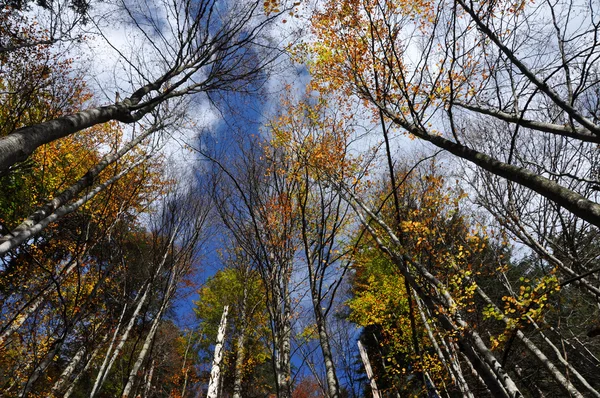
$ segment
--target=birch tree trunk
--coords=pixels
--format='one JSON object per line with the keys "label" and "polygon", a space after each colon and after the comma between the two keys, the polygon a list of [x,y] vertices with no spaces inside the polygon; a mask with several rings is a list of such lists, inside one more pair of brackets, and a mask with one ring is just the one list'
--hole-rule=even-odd
{"label": "birch tree trunk", "polygon": [[[570,396],[579,398],[583,398],[583,396],[571,382],[568,377],[564,375],[540,349],[528,338],[524,335],[522,331],[517,329],[515,333],[516,336],[534,356],[539,362],[550,374],[565,391]],[[493,307],[497,314],[501,314],[502,321],[508,324],[509,320],[501,309],[497,307],[482,289],[478,287],[477,290],[478,295],[483,298],[486,303]],[[589,385],[586,380],[585,384]]]}
{"label": "birch tree trunk", "polygon": [[[94,360],[101,346],[99,344],[92,352],[87,360],[86,364],[83,368],[77,375],[70,384],[68,388],[64,393],[63,398],[69,398],[73,392],[78,382],[83,374],[85,374],[90,367]],[[60,393],[58,389],[55,394],[56,395]],[[54,393],[54,388],[53,391]]]}
{"label": "birch tree trunk", "polygon": [[75,355],[73,357],[66,368],[64,369],[59,378],[53,386],[52,389],[52,394],[56,395],[63,390],[66,384],[70,378],[75,369],[79,364],[86,354],[87,348],[85,345],[82,345]]}
{"label": "birch tree trunk", "polygon": [[130,372],[122,394],[122,398],[128,398],[131,393],[138,375],[138,373],[151,347],[157,332],[164,311],[169,301],[166,297],[162,303],[159,311],[153,320],[150,331],[148,333],[145,339],[141,350],[133,367]]}
{"label": "birch tree trunk", "polygon": [[[111,355],[111,347],[109,346],[103,362],[98,372],[96,379],[89,397],[94,398],[100,390],[109,372],[125,344],[131,331],[148,296],[149,286],[149,282],[146,283],[142,290],[143,292],[127,325],[123,333],[120,337],[117,345]],[[113,338],[113,342],[120,328],[120,324],[118,324]]]}
{"label": "birch tree trunk", "polygon": [[[373,238],[380,249],[391,257],[404,277],[420,298],[431,313],[435,314],[442,327],[448,331],[456,333],[459,346],[463,353],[467,356],[494,396],[516,398],[523,396],[514,382],[496,358],[476,331],[471,328],[462,318],[458,311],[446,310],[440,311],[440,303],[448,309],[456,306],[454,300],[441,282],[420,263],[405,255],[399,255],[381,240],[381,233],[376,232],[366,218],[367,216],[383,229],[383,234],[397,247],[401,247],[398,238],[391,228],[376,214],[369,210],[367,206],[350,191],[338,185],[339,189],[350,197],[349,202],[354,209],[360,221]],[[406,264],[411,265],[420,276],[424,278],[423,282],[416,281],[411,270],[407,269]],[[435,299],[423,288],[422,283],[430,284],[434,289]]]}
{"label": "birch tree trunk", "polygon": [[10,236],[0,243],[0,254],[5,253],[38,234],[51,223],[56,221],[62,217],[75,211],[92,199],[98,194],[127,174],[134,168],[138,166],[150,156],[146,156],[134,163],[126,169],[109,179],[103,183],[98,185],[85,195],[78,200],[72,203],[63,205],[34,224],[28,225],[20,230],[14,236]]}
{"label": "birch tree trunk", "polygon": [[182,365],[182,370],[184,373],[184,380],[181,395],[182,398],[185,397],[187,386],[189,374],[189,372],[186,366],[187,364],[187,358],[190,346],[191,346],[192,333],[193,332],[189,331],[188,341],[186,345],[186,348]]}
{"label": "birch tree trunk", "polygon": [[207,398],[217,398],[218,396],[219,387],[221,371],[221,364],[223,356],[223,344],[226,331],[228,309],[228,306],[224,306],[222,317],[220,322],[215,346],[213,362],[210,374],[207,396]]}
{"label": "birch tree trunk", "polygon": [[236,357],[235,370],[233,392],[232,398],[241,398],[242,383],[242,379],[243,375],[242,373],[244,360],[245,360],[245,327],[240,328],[240,333],[237,339],[237,353]]}
{"label": "birch tree trunk", "polygon": [[279,398],[291,398],[291,363],[290,359],[291,347],[291,304],[288,292],[285,290],[282,292],[278,292],[279,304],[275,332],[275,343],[276,347],[275,360],[275,366]]}
{"label": "birch tree trunk", "polygon": [[[78,180],[68,188],[63,191],[54,198],[46,203],[15,228],[7,235],[0,237],[0,254],[4,253],[15,246],[2,246],[2,244],[28,231],[37,224],[65,205],[79,194],[86,188],[92,186],[102,171],[120,159],[146,138],[164,127],[161,125],[151,127],[134,139],[125,144],[123,147],[114,153],[104,156],[98,164],[90,169]],[[32,235],[27,235],[28,239]]]}
{"label": "birch tree trunk", "polygon": [[380,398],[380,395],[368,356],[367,352],[359,339],[357,343],[362,361],[372,390],[373,398]]}
{"label": "birch tree trunk", "polygon": [[156,362],[154,359],[151,361],[151,365],[149,370],[146,376],[146,379],[144,393],[144,397],[146,397],[150,396],[150,392],[152,387],[152,381]]}

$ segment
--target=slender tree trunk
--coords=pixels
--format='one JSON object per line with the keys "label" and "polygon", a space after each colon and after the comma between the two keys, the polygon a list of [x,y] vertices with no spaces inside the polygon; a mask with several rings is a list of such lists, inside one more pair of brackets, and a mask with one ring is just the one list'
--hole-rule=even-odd
{"label": "slender tree trunk", "polygon": [[[117,357],[122,349],[135,322],[148,296],[148,293],[150,289],[151,280],[148,280],[145,284],[141,291],[142,293],[137,305],[124,333],[121,337],[118,344],[111,358],[107,363],[107,358],[111,354],[107,353],[103,365],[98,374],[93,388],[89,398],[94,398],[99,391],[108,373],[112,367]],[[168,249],[173,243],[181,225],[181,220],[179,220],[176,225],[169,238],[167,245],[160,262],[157,266],[154,272],[154,278],[157,278],[165,265],[167,261],[170,252]]]}
{"label": "slender tree trunk", "polygon": [[18,330],[29,317],[32,314],[36,311],[43,302],[46,295],[43,291],[40,295],[24,309],[19,312],[5,328],[0,336],[0,347],[3,346],[9,337]]}
{"label": "slender tree trunk", "polygon": [[164,309],[166,305],[164,300],[158,313],[153,320],[149,331],[145,339],[140,352],[137,357],[136,361],[130,372],[122,394],[122,398],[128,398],[131,393],[138,375],[138,373],[151,347],[163,314]]}
{"label": "slender tree trunk", "polygon": [[150,368],[147,374],[146,379],[144,393],[144,397],[149,397],[152,386],[152,380],[156,362],[155,359],[152,359]]}
{"label": "slender tree trunk", "polygon": [[78,180],[68,188],[63,191],[53,199],[49,201],[31,215],[7,235],[0,237],[0,254],[10,250],[11,247],[3,248],[1,244],[28,231],[34,226],[40,222],[73,199],[85,189],[93,185],[102,171],[121,158],[146,138],[162,128],[162,126],[153,126],[137,137],[124,145],[123,147],[114,153],[104,156],[98,164],[90,169]]}
{"label": "slender tree trunk", "polygon": [[241,398],[242,383],[243,373],[243,366],[245,359],[245,327],[240,328],[240,333],[237,339],[237,353],[236,357],[235,370],[233,390],[233,398]]}
{"label": "slender tree trunk", "polygon": [[248,287],[246,283],[244,283],[242,300],[240,312],[241,323],[238,332],[237,342],[235,370],[233,390],[233,398],[241,398],[243,371],[243,366],[245,358],[246,321],[248,309],[247,307],[248,295]]}
{"label": "slender tree trunk", "polygon": [[[572,397],[583,398],[583,396],[569,380],[566,376],[562,374],[559,370],[543,352],[528,338],[523,334],[521,330],[516,330],[515,335],[546,369],[563,389]],[[503,315],[503,311],[497,307],[482,289],[478,287],[476,292],[491,306],[492,306],[497,314],[502,314],[502,320],[508,324],[509,320]]]}
{"label": "slender tree trunk", "polygon": [[[440,360],[445,366],[453,381],[461,392],[463,397],[474,398],[463,376],[462,371],[457,365],[457,361],[453,360],[451,357],[447,358],[446,357],[439,346],[427,319],[426,315],[419,299],[415,300],[422,321],[424,325],[428,336],[433,345],[437,355]],[[447,350],[448,356],[451,356],[449,351]]]}
{"label": "slender tree trunk", "polygon": [[83,344],[82,345],[75,355],[73,357],[66,368],[64,369],[59,378],[55,383],[52,388],[52,393],[57,396],[64,388],[66,384],[69,380],[74,371],[84,357],[87,351],[87,347]]}
{"label": "slender tree trunk", "polygon": [[[0,335],[0,346],[2,346],[8,337],[19,329],[24,322],[36,311],[43,302],[49,292],[55,285],[54,283],[50,282],[37,293],[38,297],[24,307],[9,321],[8,325],[5,325],[1,334]],[[57,282],[60,285],[70,274],[76,268],[79,263],[77,259],[74,259],[61,274]]]}
{"label": "slender tree trunk", "polygon": [[363,364],[371,387],[373,398],[380,398],[380,395],[368,356],[367,351],[359,340],[357,343]]}
{"label": "slender tree trunk", "polygon": [[191,330],[189,332],[188,341],[186,345],[186,349],[184,354],[184,358],[182,366],[182,370],[184,373],[184,380],[182,388],[181,397],[185,398],[185,394],[186,392],[189,374],[189,372],[186,366],[187,366],[187,358],[190,346],[191,346],[192,334]]}
{"label": "slender tree trunk", "polygon": [[226,329],[228,310],[228,306],[225,306],[223,312],[221,320],[219,325],[216,343],[215,346],[213,363],[210,374],[210,378],[208,387],[207,398],[218,398],[218,391],[221,373],[221,365],[223,354],[223,346]]}
{"label": "slender tree trunk", "polygon": [[27,380],[24,386],[20,395],[21,398],[25,398],[29,396],[34,383],[35,383],[46,369],[51,363],[59,352],[64,342],[64,340],[68,331],[66,330],[59,339],[55,341],[50,350],[45,356],[41,363],[36,366],[33,372]]}
{"label": "slender tree trunk", "polygon": [[89,398],[94,398],[100,390],[109,372],[125,344],[131,331],[148,296],[150,282],[146,282],[141,292],[143,292],[140,297],[127,325],[123,333],[120,337],[117,345],[111,355],[111,348],[119,331],[121,322],[118,324],[113,338],[106,354],[103,362],[99,370]]}
{"label": "slender tree trunk", "polygon": [[335,365],[329,339],[326,322],[320,307],[320,302],[315,302],[313,306],[315,313],[316,325],[325,366],[328,391],[328,398],[339,398],[340,394],[339,393],[340,389],[335,369]]}
{"label": "slender tree trunk", "polygon": [[281,313],[280,334],[278,341],[277,360],[277,381],[279,388],[279,398],[291,398],[291,363],[290,359],[291,349],[291,307],[290,298],[286,291],[282,297],[283,305],[283,313]]}
{"label": "slender tree trunk", "polygon": [[[139,371],[151,347],[164,312],[168,305],[175,289],[177,280],[178,269],[172,269],[170,273],[169,278],[159,310],[155,316],[152,323],[151,328],[146,337],[144,343],[135,363],[129,374],[128,379],[122,394],[122,398],[128,398],[132,391],[138,371]],[[168,250],[166,250],[165,255],[168,254]]]}
{"label": "slender tree trunk", "polygon": [[72,203],[63,205],[47,216],[36,223],[20,230],[15,236],[12,236],[0,244],[0,255],[8,251],[15,248],[22,243],[37,235],[51,223],[56,221],[62,217],[75,211],[109,186],[114,183],[127,174],[133,169],[145,161],[150,156],[146,156],[118,174],[103,183],[98,185],[80,199]]}
{"label": "slender tree trunk", "polygon": [[[85,365],[81,371],[77,375],[69,385],[68,389],[65,392],[63,398],[69,398],[73,392],[81,377],[83,375],[87,372],[94,360],[100,349],[101,345],[98,345],[92,352],[89,357]],[[58,390],[57,394],[61,392]]]}
{"label": "slender tree trunk", "polygon": [[451,310],[445,311],[440,311],[439,306],[413,277],[411,271],[407,269],[406,264],[412,265],[419,274],[433,287],[439,296],[438,301],[448,308],[453,308],[456,304],[441,282],[433,275],[423,265],[404,255],[399,255],[392,250],[383,242],[378,234],[366,219],[364,213],[381,227],[394,245],[401,247],[400,242],[390,227],[377,215],[371,211],[351,192],[341,187],[340,190],[344,191],[352,198],[351,205],[355,210],[361,222],[375,241],[380,249],[389,255],[403,275],[421,299],[430,312],[436,315],[443,328],[457,334],[459,346],[485,381],[491,392],[498,397],[506,397],[515,398],[523,396],[514,382],[494,356],[476,331],[471,328],[461,317],[459,313]]}

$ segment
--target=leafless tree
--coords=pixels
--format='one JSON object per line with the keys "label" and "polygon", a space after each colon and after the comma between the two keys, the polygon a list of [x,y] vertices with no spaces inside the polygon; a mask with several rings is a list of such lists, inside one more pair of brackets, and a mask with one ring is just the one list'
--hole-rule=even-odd
{"label": "leafless tree", "polygon": [[35,125],[23,127],[0,139],[0,171],[8,170],[14,163],[24,160],[39,146],[82,130],[88,127],[114,120],[126,123],[137,122],[157,108],[171,106],[173,99],[202,93],[214,99],[225,92],[245,92],[258,90],[268,68],[275,60],[277,53],[271,40],[264,34],[271,22],[287,9],[283,3],[281,9],[266,15],[262,1],[247,1],[227,4],[214,0],[152,3],[144,0],[138,2],[120,2],[117,9],[122,22],[134,28],[141,43],[135,54],[127,55],[115,46],[108,42],[119,55],[129,81],[130,94],[123,93],[113,104],[95,107]]}

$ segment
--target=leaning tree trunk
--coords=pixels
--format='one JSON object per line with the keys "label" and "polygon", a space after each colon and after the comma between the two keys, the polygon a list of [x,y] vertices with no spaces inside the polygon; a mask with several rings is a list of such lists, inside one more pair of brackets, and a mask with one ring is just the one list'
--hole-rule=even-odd
{"label": "leaning tree trunk", "polygon": [[99,344],[98,343],[88,356],[88,359],[80,373],[76,376],[74,380],[70,380],[76,369],[84,358],[89,348],[82,344],[82,346],[76,354],[71,360],[68,366],[63,371],[58,379],[52,387],[52,392],[57,398],[69,383],[70,385],[69,389],[65,392],[64,398],[68,398],[67,392],[70,390],[72,391],[74,385],[76,384],[80,377],[81,373],[85,372],[95,357],[100,348],[108,339],[109,334],[107,332]]}
{"label": "leaning tree trunk", "polygon": [[20,229],[14,236],[10,235],[3,237],[4,241],[0,245],[0,255],[8,251],[15,248],[22,243],[37,235],[50,224],[56,221],[62,217],[75,211],[95,197],[99,193],[103,191],[108,187],[129,173],[133,169],[144,162],[150,156],[145,156],[118,174],[112,177],[103,183],[99,184],[78,200],[72,203],[62,205],[44,218],[39,220],[35,223],[26,223],[27,225]]}
{"label": "leaning tree trunk", "polygon": [[[435,314],[442,327],[450,332],[455,333],[460,349],[469,359],[492,393],[498,397],[518,398],[523,396],[514,382],[487,346],[479,334],[464,321],[458,312],[451,311],[457,305],[442,283],[422,264],[405,255],[400,255],[390,248],[381,238],[381,234],[376,231],[367,220],[366,215],[383,229],[385,236],[397,247],[402,247],[397,236],[389,226],[382,220],[380,216],[369,210],[367,206],[350,191],[338,185],[338,189],[350,197],[349,202],[355,211],[361,223],[373,238],[380,249],[390,256],[392,260],[431,313]],[[407,264],[411,265],[419,275],[423,278],[423,282],[418,282],[411,271],[407,268]],[[422,285],[424,281],[431,286],[435,295],[433,298]],[[445,308],[441,311],[440,304]]]}
{"label": "leaning tree trunk", "polygon": [[[4,253],[18,245],[22,240],[6,245],[4,243],[10,241],[14,238],[23,234],[27,240],[34,235],[27,233],[33,227],[54,213],[59,209],[75,198],[85,189],[91,187],[100,175],[106,168],[120,159],[145,139],[162,128],[161,124],[148,129],[137,137],[127,143],[120,149],[114,153],[108,154],[102,158],[98,164],[91,168],[80,178],[68,188],[63,191],[54,198],[43,205],[9,233],[4,236],[0,237],[0,254]],[[36,230],[37,234],[48,224],[46,223]]]}
{"label": "leaning tree trunk", "polygon": [[228,309],[228,306],[224,306],[224,308],[218,331],[214,353],[214,357],[210,375],[209,383],[208,387],[207,398],[217,398],[219,389],[221,370],[221,364],[223,356],[223,346],[226,329]]}
{"label": "leaning tree trunk", "polygon": [[[69,398],[73,393],[75,388],[82,376],[86,373],[93,363],[95,358],[99,351],[101,346],[99,344],[92,352],[86,362],[85,366],[81,369],[73,380],[70,384],[68,388],[65,392],[62,398]],[[59,391],[54,395],[58,395]]]}
{"label": "leaning tree trunk", "polygon": [[357,343],[362,361],[371,387],[373,398],[380,398],[379,392],[370,362],[368,355],[366,350],[362,344],[359,339]]}
{"label": "leaning tree trunk", "polygon": [[[162,317],[174,294],[181,272],[176,263],[171,270],[158,313],[154,317],[150,330],[145,339],[140,352],[134,365],[129,374],[128,379],[122,394],[122,398],[128,398],[132,391],[139,371],[154,341]],[[174,236],[177,234],[177,227],[172,235],[169,247],[172,245]],[[162,258],[165,262],[170,250],[165,250],[165,256]]]}
{"label": "leaning tree trunk", "polygon": [[120,336],[118,344],[111,353],[111,349],[121,325],[121,320],[119,321],[112,341],[105,356],[104,360],[99,370],[89,398],[94,398],[100,390],[110,370],[124,346],[140,312],[147,299],[149,288],[149,281],[145,285],[142,289],[142,294],[138,301],[134,311],[122,335]]}

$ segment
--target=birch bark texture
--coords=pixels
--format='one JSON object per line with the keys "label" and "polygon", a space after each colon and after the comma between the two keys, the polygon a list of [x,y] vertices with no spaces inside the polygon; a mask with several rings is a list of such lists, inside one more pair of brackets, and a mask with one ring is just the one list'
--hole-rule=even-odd
{"label": "birch bark texture", "polygon": [[227,323],[227,317],[229,308],[228,306],[224,306],[223,312],[219,326],[214,352],[214,356],[210,376],[207,394],[207,398],[217,398],[220,384],[221,368],[223,357],[223,348]]}
{"label": "birch bark texture", "polygon": [[367,351],[359,340],[357,343],[360,355],[370,384],[372,393],[374,398],[381,398],[374,375],[370,362]]}

